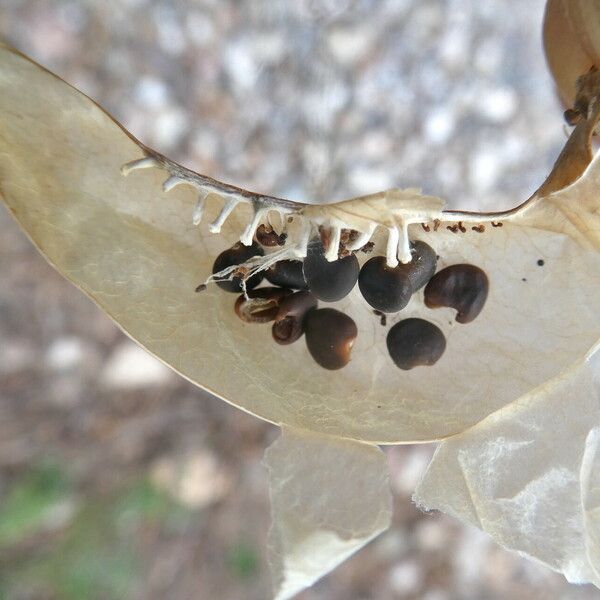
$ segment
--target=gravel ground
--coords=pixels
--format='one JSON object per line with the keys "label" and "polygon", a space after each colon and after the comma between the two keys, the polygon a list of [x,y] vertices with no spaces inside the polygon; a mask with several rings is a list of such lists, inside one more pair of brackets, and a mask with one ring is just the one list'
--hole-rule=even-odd
{"label": "gravel ground", "polygon": [[[530,194],[544,178],[565,138],[560,113],[544,64],[539,35],[543,1],[475,0],[251,0],[79,0],[4,0],[0,6],[0,38],[28,54],[98,101],[146,144],[199,171],[250,189],[301,199],[337,199],[396,186],[417,186],[448,199],[450,205],[471,208],[509,207]],[[263,450],[277,436],[277,430],[207,395],[183,381],[138,349],[93,305],[46,265],[5,212],[0,215],[0,599],[265,599],[270,585],[264,556],[269,514],[266,473],[260,464]],[[410,495],[433,450],[431,446],[388,447],[395,501],[393,528],[300,597],[304,600],[586,599],[599,597],[595,588],[570,586],[560,577],[499,548],[482,534],[441,515],[423,515],[411,504]]]}

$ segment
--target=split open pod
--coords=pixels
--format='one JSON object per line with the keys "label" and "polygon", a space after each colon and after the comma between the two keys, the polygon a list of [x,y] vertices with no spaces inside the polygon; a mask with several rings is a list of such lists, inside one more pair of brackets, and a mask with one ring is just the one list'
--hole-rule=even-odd
{"label": "split open pod", "polygon": [[[323,558],[323,572],[388,525],[389,507],[382,454],[370,444],[436,440],[461,433],[535,389],[553,389],[553,381],[592,351],[600,333],[600,164],[591,160],[590,138],[597,119],[596,109],[580,121],[553,173],[535,196],[509,212],[482,214],[443,210],[443,202],[413,190],[392,190],[325,206],[305,205],[240,190],[184,169],[140,144],[89,98],[21,55],[3,46],[0,50],[0,193],[7,207],[48,261],[101,307],[132,338],[186,378],[244,410],[280,426],[288,433],[268,452],[271,469],[310,470],[302,461],[343,473],[344,481],[332,481],[331,502],[340,502],[346,479],[354,472],[373,493],[357,499],[348,488],[349,515],[361,515],[367,505],[370,522],[358,520],[340,528],[331,512],[331,536],[312,537],[307,523],[303,540],[313,539],[313,548],[334,548],[338,558]],[[238,241],[251,244],[256,227],[279,214],[288,228],[285,245],[276,249],[279,260],[303,259],[308,242],[320,229],[329,232],[332,261],[344,232],[357,233],[347,248],[352,253],[372,240],[374,253],[385,257],[389,266],[411,260],[410,243],[422,239],[438,254],[437,270],[466,263],[484,272],[489,284],[485,305],[471,322],[459,322],[452,302],[432,308],[420,289],[400,312],[390,315],[384,328],[356,287],[345,297],[327,306],[350,316],[358,329],[348,364],[341,371],[320,368],[302,341],[284,347],[273,342],[270,328],[242,322],[234,312],[235,297],[209,281],[203,293],[195,293],[196,285],[210,277],[215,257]],[[389,355],[386,340],[388,329],[407,317],[426,320],[442,331],[447,347],[437,363],[400,370]],[[286,498],[305,498],[309,516],[310,493],[304,496],[282,477],[274,487],[275,533],[280,550],[279,578],[280,598],[287,597],[311,580],[307,565],[290,575],[295,539],[302,527],[278,530],[277,516],[286,512]],[[268,268],[269,262],[260,257],[245,269]],[[314,521],[327,530],[328,516],[314,514]],[[316,451],[302,456],[300,438]],[[373,255],[356,253],[362,263]],[[314,480],[313,493],[322,482]]]}

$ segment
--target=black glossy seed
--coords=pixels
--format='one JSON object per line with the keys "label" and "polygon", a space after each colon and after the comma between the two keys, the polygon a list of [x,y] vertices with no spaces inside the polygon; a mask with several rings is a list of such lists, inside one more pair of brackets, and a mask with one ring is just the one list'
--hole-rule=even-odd
{"label": "black glossy seed", "polygon": [[[263,256],[265,251],[254,241],[249,247],[239,242],[218,255],[213,265],[212,273],[215,274],[229,267],[242,264],[255,256]],[[242,277],[236,275],[230,279],[226,278],[215,280],[218,286],[227,292],[238,293],[242,291]],[[263,274],[259,273],[254,275],[246,280],[246,289],[250,290],[259,285],[263,278]]]}
{"label": "black glossy seed", "polygon": [[302,261],[296,260],[282,260],[270,266],[265,272],[266,279],[273,285],[295,289],[307,289],[308,287],[303,274],[303,265]]}
{"label": "black glossy seed", "polygon": [[307,255],[303,263],[303,269],[304,277],[310,290],[318,299],[328,302],[332,302],[343,299],[352,289],[357,281],[360,268],[356,256],[352,255],[330,262],[325,258],[323,246],[319,239],[314,239],[309,243]]}
{"label": "black glossy seed", "polygon": [[249,291],[247,299],[244,293],[237,298],[234,309],[238,317],[247,323],[265,323],[276,319],[282,304],[288,296],[291,296],[292,292],[282,288],[267,287]]}
{"label": "black glossy seed", "polygon": [[308,311],[304,321],[304,328],[307,347],[314,360],[321,366],[329,370],[336,370],[342,368],[350,361],[351,351],[358,333],[357,327],[353,319],[338,310],[327,308]]}
{"label": "black glossy seed", "polygon": [[431,278],[435,273],[438,258],[433,248],[421,240],[417,240],[411,243],[411,251],[412,259],[410,263],[404,264],[400,263],[397,268],[408,276],[414,293],[422,288]]}
{"label": "black glossy seed", "polygon": [[537,261],[537,265],[540,266],[544,266],[545,262],[543,259],[540,259]]}
{"label": "black glossy seed", "polygon": [[304,320],[309,311],[316,308],[318,303],[316,298],[310,293],[306,291],[299,291],[283,299],[281,303],[272,328],[272,334],[275,341],[281,345],[285,345],[293,343],[301,337],[304,331]]}
{"label": "black glossy seed", "polygon": [[361,269],[358,280],[360,291],[367,302],[377,310],[388,313],[399,311],[407,305],[413,292],[410,281],[404,270],[398,267],[388,267],[386,263],[386,257],[373,257],[365,263]]}
{"label": "black glossy seed", "polygon": [[456,264],[448,267],[440,271],[430,280],[425,289],[424,296],[425,303],[429,308],[450,307],[457,310],[456,321],[460,323],[468,323],[474,320],[480,313],[487,299],[489,287],[489,282],[487,276],[483,270],[476,266],[468,264]]}
{"label": "black glossy seed", "polygon": [[446,346],[445,336],[437,326],[425,320],[417,318],[409,318],[396,323],[389,331],[387,337],[387,347],[390,355],[395,364],[401,369],[408,370],[418,366],[430,366],[436,363],[444,353]]}

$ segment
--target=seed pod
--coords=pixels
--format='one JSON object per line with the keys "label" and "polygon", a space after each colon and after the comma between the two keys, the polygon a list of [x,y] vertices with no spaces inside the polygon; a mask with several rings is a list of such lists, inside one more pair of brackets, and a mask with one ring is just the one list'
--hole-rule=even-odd
{"label": "seed pod", "polygon": [[309,311],[305,318],[304,327],[307,346],[312,357],[319,365],[329,370],[336,370],[342,368],[350,361],[351,351],[358,333],[357,327],[353,319],[338,310],[327,308]]}
{"label": "seed pod", "polygon": [[281,304],[292,292],[281,288],[266,287],[248,292],[248,299],[244,294],[240,295],[236,301],[234,309],[238,317],[247,323],[264,323],[275,320],[278,314]]}
{"label": "seed pod", "polygon": [[265,272],[266,279],[272,284],[278,286],[295,289],[307,289],[308,286],[304,278],[302,261],[296,260],[282,260],[270,266]]}
{"label": "seed pod", "polygon": [[437,326],[425,320],[417,318],[409,318],[396,323],[389,331],[387,337],[387,345],[388,351],[393,361],[400,369],[409,370],[418,366],[430,366],[436,363],[445,351],[446,345],[445,336]]}
{"label": "seed pod", "polygon": [[426,243],[420,240],[411,241],[411,249],[412,259],[410,263],[399,263],[397,269],[406,274],[411,284],[413,292],[415,292],[422,288],[431,278],[435,273],[437,265],[437,255],[433,248]]}
{"label": "seed pod", "polygon": [[413,292],[409,278],[404,270],[398,267],[388,267],[385,257],[380,256],[369,259],[361,268],[358,280],[360,291],[367,302],[375,309],[387,313],[400,311],[407,305]]}
{"label": "seed pod", "polygon": [[300,291],[286,297],[281,301],[272,329],[272,334],[274,339],[278,344],[285,345],[293,343],[301,337],[304,331],[304,320],[309,311],[316,308],[318,303],[316,298],[307,291]]}
{"label": "seed pod", "polygon": [[303,274],[310,290],[318,299],[328,302],[338,301],[345,297],[352,289],[357,281],[360,268],[356,256],[352,255],[330,262],[325,258],[323,246],[319,239],[314,239],[309,243],[307,254],[303,264]]}
{"label": "seed pod", "polygon": [[[214,274],[234,265],[241,265],[250,259],[255,256],[263,256],[265,251],[254,241],[249,247],[239,242],[218,255],[213,264],[212,273]],[[242,291],[242,285],[243,277],[236,275],[230,279],[224,278],[215,280],[218,286],[225,291],[233,293],[238,293]],[[246,280],[246,289],[250,290],[258,286],[263,278],[262,273],[258,273]]]}
{"label": "seed pod", "polygon": [[449,307],[457,309],[456,321],[460,323],[468,323],[474,320],[480,313],[486,301],[489,288],[489,282],[487,276],[483,270],[476,266],[468,264],[456,264],[448,267],[439,272],[430,280],[425,289],[425,303],[428,308]]}

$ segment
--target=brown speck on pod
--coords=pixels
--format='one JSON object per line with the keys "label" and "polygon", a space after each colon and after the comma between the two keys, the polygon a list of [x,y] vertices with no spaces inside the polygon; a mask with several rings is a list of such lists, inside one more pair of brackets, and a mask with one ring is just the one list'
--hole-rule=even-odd
{"label": "brown speck on pod", "polygon": [[264,224],[261,224],[256,231],[255,237],[258,243],[265,247],[283,246],[288,238],[286,233],[277,234],[272,227]]}
{"label": "brown speck on pod", "polygon": [[468,323],[474,320],[480,313],[487,299],[489,287],[489,282],[487,276],[483,270],[476,266],[468,264],[457,264],[445,268],[434,275],[425,288],[424,297],[426,306],[430,308],[449,307],[457,309],[456,321],[460,323]]}
{"label": "brown speck on pod", "polygon": [[455,225],[445,227],[447,228],[447,229],[454,233],[458,233],[459,229],[459,228],[458,224],[453,224]]}
{"label": "brown speck on pod", "polygon": [[304,327],[307,347],[314,360],[322,367],[329,370],[336,370],[342,368],[350,361],[352,348],[358,333],[357,327],[353,319],[336,309],[324,308],[309,311],[305,318]]}
{"label": "brown speck on pod", "polygon": [[418,366],[432,366],[442,357],[446,347],[446,341],[443,332],[435,325],[425,320],[417,318],[409,318],[395,324],[388,333],[386,341],[389,354],[394,362],[400,369],[409,370]]}
{"label": "brown speck on pod", "polygon": [[[215,274],[235,265],[241,265],[255,256],[263,256],[265,251],[254,241],[249,247],[239,242],[217,256],[213,265],[212,273]],[[238,293],[242,291],[242,283],[245,273],[245,269],[241,267],[232,276],[216,279],[214,280],[220,288],[228,292],[234,293]],[[254,275],[246,280],[246,289],[250,290],[259,285],[263,278],[263,274],[259,273]]]}
{"label": "brown speck on pod", "polygon": [[421,225],[424,231],[426,232],[430,232],[431,229],[429,225],[425,223],[421,223]]}
{"label": "brown speck on pod", "polygon": [[493,228],[498,228],[503,226],[503,223],[501,222],[496,222],[492,221],[491,224]]}
{"label": "brown speck on pod", "polygon": [[367,254],[372,252],[375,244],[374,243],[374,242],[369,241],[360,249],[362,252]]}
{"label": "brown speck on pod", "polygon": [[479,224],[481,225],[473,226],[471,229],[476,232],[481,233],[485,232],[485,227],[483,224]]}
{"label": "brown speck on pod", "polygon": [[466,229],[463,224],[463,222],[459,221],[458,224],[457,223],[459,229],[462,233],[466,233],[467,230]]}
{"label": "brown speck on pod", "polygon": [[576,126],[580,122],[582,117],[581,113],[577,110],[572,108],[568,108],[570,109],[565,110],[563,114],[565,122],[570,126]]}
{"label": "brown speck on pod", "polygon": [[439,219],[435,219],[434,222],[434,231],[437,231],[439,228],[441,224],[441,221]]}
{"label": "brown speck on pod", "polygon": [[236,315],[245,322],[257,324],[269,322],[275,320],[279,311],[280,306],[283,300],[293,292],[282,288],[268,287],[250,291],[247,298],[244,294],[240,295],[236,301],[234,308]]}
{"label": "brown speck on pod", "polygon": [[306,291],[300,291],[284,298],[280,304],[272,329],[272,335],[274,339],[278,344],[285,345],[290,344],[298,340],[302,335],[304,331],[304,320],[309,311],[314,309],[318,306],[318,301],[313,295]]}
{"label": "brown speck on pod", "polygon": [[387,315],[384,313],[378,310],[373,310],[373,313],[380,318],[380,323],[383,327],[387,325]]}
{"label": "brown speck on pod", "polygon": [[328,228],[320,226],[319,229],[319,235],[323,249],[326,254],[330,246],[331,240],[331,230]]}

